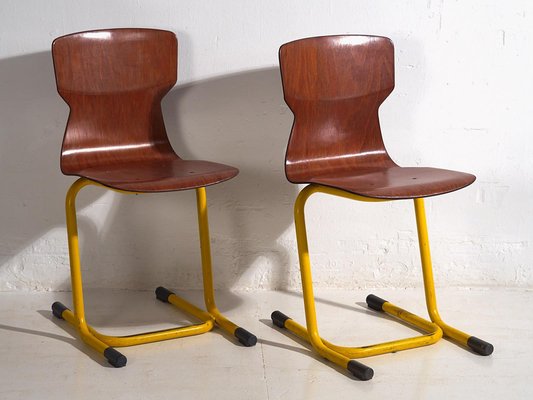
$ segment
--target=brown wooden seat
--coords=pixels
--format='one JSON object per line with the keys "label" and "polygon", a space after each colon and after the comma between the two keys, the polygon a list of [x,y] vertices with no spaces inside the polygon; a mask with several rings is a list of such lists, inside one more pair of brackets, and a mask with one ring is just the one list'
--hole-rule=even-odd
{"label": "brown wooden seat", "polygon": [[[272,312],[272,321],[276,326],[287,329],[302,339],[308,341],[321,356],[346,369],[363,381],[373,378],[373,370],[354,359],[434,344],[444,335],[481,355],[490,355],[494,349],[491,344],[447,325],[440,316],[437,309],[423,198],[455,191],[471,184],[476,178],[470,174],[442,169],[422,167],[401,167],[394,163],[386,151],[379,124],[378,109],[394,88],[394,50],[392,42],[384,37],[354,35],[309,38],[287,43],[280,48],[280,65],[285,100],[294,114],[294,121],[286,153],[285,170],[288,181],[295,183],[309,183],[300,192],[295,202],[294,215],[306,319],[305,327],[278,311]],[[316,192],[362,201],[381,201],[413,199],[414,203],[427,307],[430,321],[410,313],[372,294],[367,297],[367,305],[376,311],[384,312],[414,326],[425,333],[421,336],[358,347],[338,346],[320,337],[317,322],[304,210],[307,199]]]}
{"label": "brown wooden seat", "polygon": [[158,192],[183,190],[206,186],[222,182],[236,176],[239,171],[235,168],[214,162],[194,160],[183,160],[175,156],[171,156],[167,159],[157,160],[144,160],[139,162],[121,163],[116,164],[90,167],[77,171],[76,175],[88,178],[109,187],[127,191],[144,192]]}
{"label": "brown wooden seat", "polygon": [[53,53],[58,91],[70,107],[71,111],[63,143],[61,157],[61,169],[64,174],[85,177],[112,188],[142,192],[172,191],[201,187],[221,182],[236,176],[238,172],[237,168],[206,161],[184,161],[173,150],[166,133],[161,108],[161,99],[175,85],[177,78],[177,42],[174,33],[160,30],[132,29],[83,32],[62,37],[53,42]]}
{"label": "brown wooden seat", "polygon": [[356,167],[335,173],[325,174],[319,174],[305,180],[305,183],[315,183],[337,188],[366,197],[386,199],[410,199],[438,195],[454,191],[469,185],[475,180],[475,176],[465,173],[436,168],[414,167],[404,167],[394,166],[392,167],[378,167],[374,168]]}
{"label": "brown wooden seat", "polygon": [[[113,348],[200,334],[209,331],[216,325],[235,337],[245,346],[254,346],[257,340],[254,335],[230,321],[220,313],[215,303],[207,212],[206,186],[222,182],[239,174],[236,168],[209,161],[183,160],[174,151],[166,134],[161,107],[161,99],[177,82],[177,39],[173,32],[150,29],[112,29],[76,33],[60,37],[53,42],[52,49],[58,92],[71,108],[61,151],[61,169],[64,174],[81,177],[68,190],[66,200],[67,227],[74,308],[73,312],[58,301],[52,305],[53,314],[59,318],[64,319],[77,328],[83,340],[106,357],[114,367],[123,367],[127,358]],[[75,203],[78,192],[87,185],[101,186],[127,193],[177,191],[191,189],[196,190],[204,296],[206,310],[202,310],[163,287],[156,288],[156,297],[163,302],[170,303],[195,317],[202,323],[189,326],[125,336],[108,336],[97,331],[86,322],[83,296]]]}
{"label": "brown wooden seat", "polygon": [[288,180],[294,183],[316,183],[338,188],[363,196],[388,199],[416,198],[442,194],[463,188],[475,181],[474,175],[454,171],[432,168],[403,168],[396,165],[388,154],[383,141],[379,124],[378,109],[394,88],[394,51],[392,42],[388,38],[368,36],[330,36],[295,41],[281,46],[280,59],[285,100],[294,114],[295,118],[286,154],[286,173]]}

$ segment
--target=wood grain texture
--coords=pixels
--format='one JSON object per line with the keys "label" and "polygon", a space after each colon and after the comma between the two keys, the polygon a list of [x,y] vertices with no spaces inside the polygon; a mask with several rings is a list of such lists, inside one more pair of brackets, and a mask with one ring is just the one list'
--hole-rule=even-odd
{"label": "wood grain texture", "polygon": [[346,35],[309,38],[291,42],[281,46],[279,54],[282,79],[285,100],[294,114],[294,121],[286,153],[285,168],[287,179],[294,183],[315,183],[334,187],[367,197],[394,199],[416,198],[437,195],[460,189],[474,182],[475,175],[442,169],[430,168],[403,168],[394,163],[384,145],[379,122],[378,109],[394,88],[394,47],[389,38],[374,36]]}
{"label": "wood grain texture", "polygon": [[177,81],[177,39],[173,32],[150,29],[112,29],[76,33],[58,38],[51,45],[58,92],[71,108],[61,150],[61,169],[64,174],[81,176],[114,188],[133,191],[148,192],[183,190],[219,183],[237,175],[238,169],[225,165],[206,161],[182,160],[174,151],[167,137],[161,107],[161,100]]}

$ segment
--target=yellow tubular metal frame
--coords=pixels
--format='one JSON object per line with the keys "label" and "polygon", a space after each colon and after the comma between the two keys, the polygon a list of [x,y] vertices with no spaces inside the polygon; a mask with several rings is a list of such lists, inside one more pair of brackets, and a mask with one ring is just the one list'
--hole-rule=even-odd
{"label": "yellow tubular metal frame", "polygon": [[[379,298],[382,302],[380,309],[389,315],[394,317],[418,328],[426,333],[424,335],[361,347],[344,347],[335,345],[321,338],[318,331],[310,261],[304,211],[305,205],[309,197],[315,193],[323,193],[359,201],[372,202],[389,201],[385,199],[377,199],[364,197],[334,188],[315,184],[309,184],[299,194],[294,205],[294,214],[305,311],[306,321],[306,328],[279,312],[275,312],[272,317],[275,324],[284,327],[302,339],[310,342],[313,348],[322,356],[336,364],[353,372],[349,364],[353,363],[352,359],[366,357],[409,349],[434,344],[444,336],[448,337],[465,346],[473,347],[468,341],[472,338],[481,342],[485,343],[444,323],[438,313],[437,309],[424,206],[423,198],[414,199],[415,210],[427,308],[431,321],[422,318]],[[359,377],[366,380],[372,378],[373,372],[366,376]],[[492,352],[492,346],[487,343],[490,348],[487,355]],[[277,323],[275,313],[279,313]],[[357,363],[364,368],[369,368]]]}
{"label": "yellow tubular metal frame", "polygon": [[[99,352],[103,354],[111,347],[129,346],[201,334],[211,330],[216,324],[225,331],[240,338],[236,332],[239,328],[244,332],[248,333],[224,317],[217,308],[215,302],[210,251],[206,193],[205,187],[196,188],[200,242],[204,290],[204,295],[207,311],[199,308],[173,293],[167,290],[168,297],[164,300],[201,321],[199,324],[126,336],[113,336],[102,334],[89,325],[86,320],[83,294],[75,200],[80,190],[86,186],[91,185],[103,187],[121,193],[130,194],[135,193],[110,188],[85,178],[79,178],[69,189],[66,196],[66,216],[71,274],[71,279],[74,310],[73,311],[61,305],[57,316],[66,320],[78,330],[84,342]],[[251,335],[253,339],[247,337],[249,343],[240,342],[248,346],[255,344],[255,336]]]}

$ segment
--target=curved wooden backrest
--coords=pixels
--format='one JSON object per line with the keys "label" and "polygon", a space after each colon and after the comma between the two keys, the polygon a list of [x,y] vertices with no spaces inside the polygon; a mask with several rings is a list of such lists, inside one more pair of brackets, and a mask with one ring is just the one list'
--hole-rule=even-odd
{"label": "curved wooden backrest", "polygon": [[90,167],[142,161],[175,156],[166,133],[161,108],[161,99],[175,84],[177,77],[177,39],[173,32],[149,29],[112,29],[76,33],[58,38],[53,42],[52,51],[58,92],[71,108],[63,142],[61,157],[61,168],[64,174],[76,174]]}
{"label": "curved wooden backrest", "polygon": [[318,37],[294,41],[281,46],[279,55],[285,101],[289,106],[295,117],[286,155],[286,176],[292,182],[304,182],[317,174],[335,174],[355,167],[368,168],[395,165],[388,155],[382,139],[377,109],[394,88],[394,46],[388,38],[372,36],[349,35]]}

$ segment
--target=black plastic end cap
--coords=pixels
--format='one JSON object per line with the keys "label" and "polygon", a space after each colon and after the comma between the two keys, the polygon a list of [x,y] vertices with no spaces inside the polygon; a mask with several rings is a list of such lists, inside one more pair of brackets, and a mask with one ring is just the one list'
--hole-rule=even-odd
{"label": "black plastic end cap", "polygon": [[475,352],[480,355],[487,356],[493,353],[494,349],[493,345],[476,337],[472,336],[468,339],[467,343],[468,347],[469,347]]}
{"label": "black plastic end cap", "polygon": [[112,347],[109,347],[105,349],[104,354],[105,357],[112,366],[116,368],[124,367],[125,366],[127,362],[127,358],[122,354],[116,350]]}
{"label": "black plastic end cap", "polygon": [[366,301],[368,307],[377,311],[383,311],[383,304],[387,301],[379,297],[372,294],[371,294],[367,296]]}
{"label": "black plastic end cap", "polygon": [[63,319],[62,314],[65,310],[68,310],[68,308],[60,302],[57,301],[52,304],[52,312],[55,317],[59,319]]}
{"label": "black plastic end cap", "polygon": [[170,295],[174,294],[173,292],[161,286],[156,288],[155,292],[157,299],[163,302],[167,303],[169,302],[168,299]]}
{"label": "black plastic end cap", "polygon": [[240,327],[239,327],[235,330],[234,335],[239,341],[242,344],[246,347],[251,347],[256,345],[257,341],[257,337],[251,333],[244,329]]}
{"label": "black plastic end cap", "polygon": [[347,368],[355,377],[363,381],[367,381],[373,378],[374,374],[374,373],[373,369],[355,360],[350,360],[348,363]]}
{"label": "black plastic end cap", "polygon": [[279,311],[274,311],[271,315],[271,317],[273,324],[280,328],[285,328],[285,322],[290,319],[290,318],[281,312]]}

